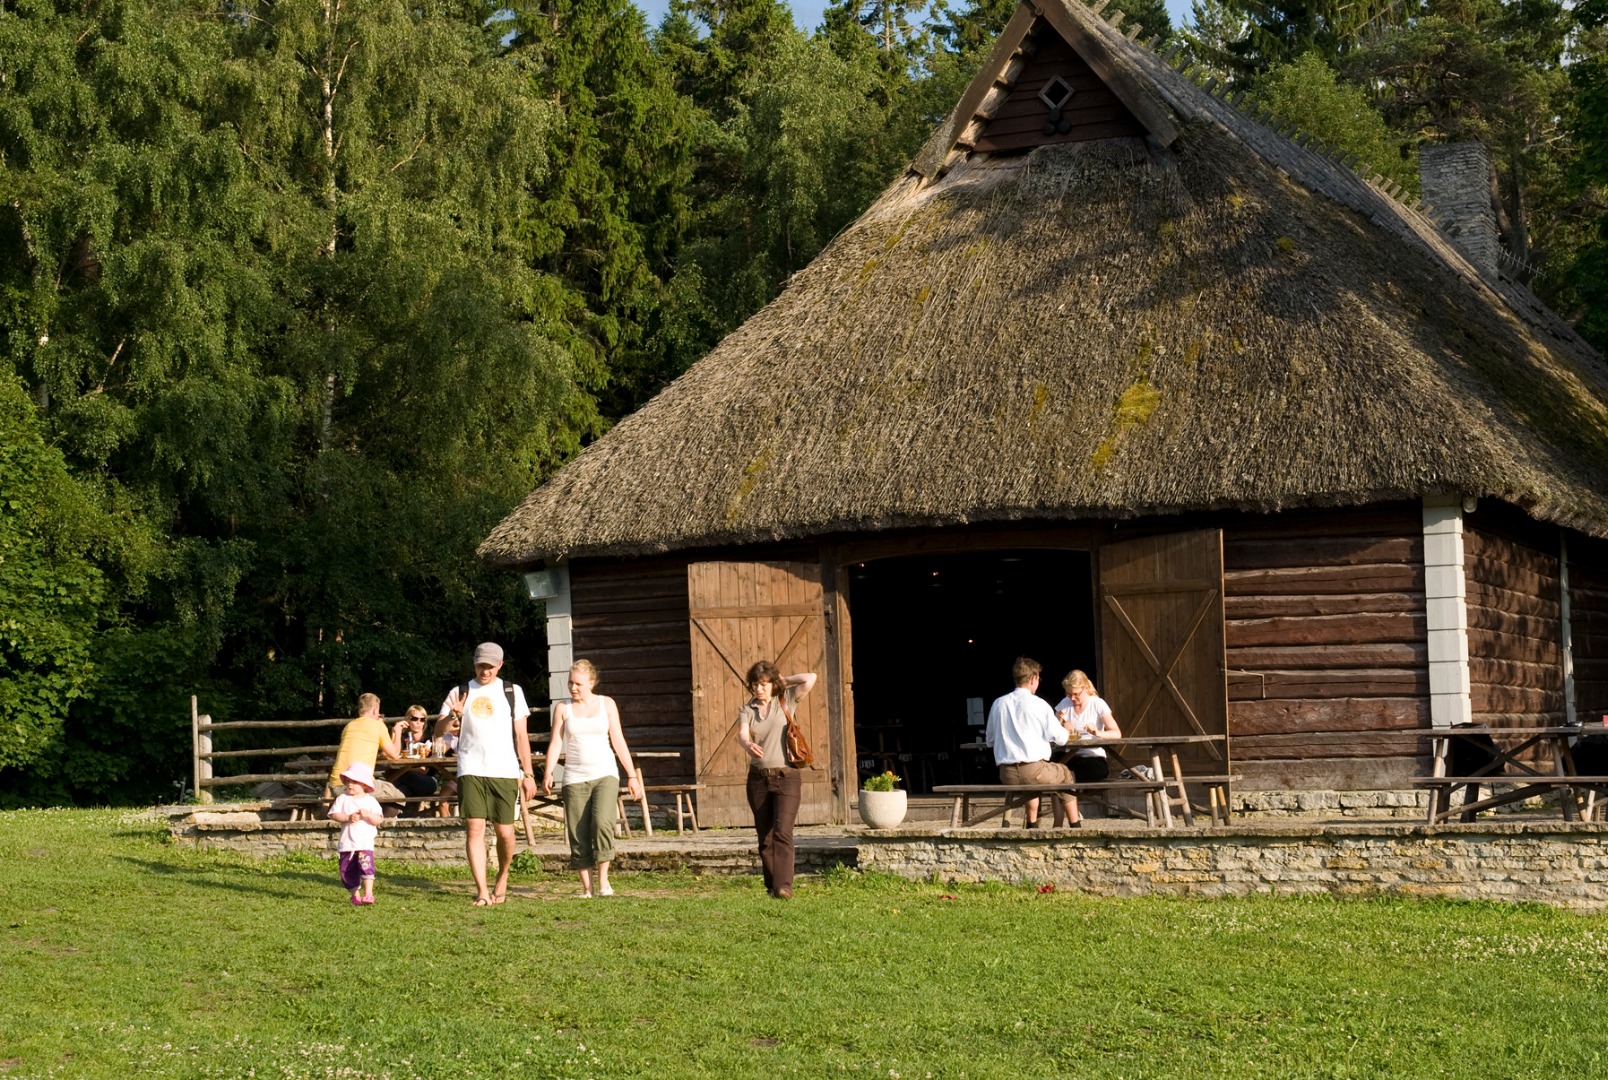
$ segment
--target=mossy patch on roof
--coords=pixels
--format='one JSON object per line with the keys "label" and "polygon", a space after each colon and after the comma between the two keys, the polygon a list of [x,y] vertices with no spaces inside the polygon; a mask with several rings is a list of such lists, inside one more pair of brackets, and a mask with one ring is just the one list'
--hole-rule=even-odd
{"label": "mossy patch on roof", "polygon": [[1148,421],[1157,408],[1161,398],[1160,391],[1151,385],[1147,374],[1141,374],[1138,380],[1126,389],[1118,400],[1109,433],[1096,449],[1090,461],[1096,470],[1103,469],[1110,459],[1119,440],[1131,429]]}

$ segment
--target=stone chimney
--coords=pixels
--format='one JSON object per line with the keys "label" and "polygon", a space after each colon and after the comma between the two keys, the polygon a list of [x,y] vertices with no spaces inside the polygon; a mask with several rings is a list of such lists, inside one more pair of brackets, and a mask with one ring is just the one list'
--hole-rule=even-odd
{"label": "stone chimney", "polygon": [[1426,144],[1419,147],[1419,166],[1422,198],[1432,209],[1432,217],[1468,259],[1482,270],[1494,273],[1501,253],[1491,192],[1491,161],[1486,147],[1477,141],[1451,144]]}

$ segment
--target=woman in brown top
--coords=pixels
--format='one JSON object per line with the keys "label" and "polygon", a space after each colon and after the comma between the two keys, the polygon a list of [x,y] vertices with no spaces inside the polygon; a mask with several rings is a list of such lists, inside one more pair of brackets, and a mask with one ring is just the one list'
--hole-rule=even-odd
{"label": "woman in brown top", "polygon": [[758,661],[748,670],[746,682],[754,698],[740,709],[738,740],[750,757],[747,785],[747,798],[754,816],[765,885],[771,895],[779,899],[791,899],[795,864],[793,830],[801,796],[801,777],[799,771],[787,766],[784,749],[784,736],[789,714],[796,714],[797,701],[811,691],[817,679],[813,672],[783,676],[771,661]]}

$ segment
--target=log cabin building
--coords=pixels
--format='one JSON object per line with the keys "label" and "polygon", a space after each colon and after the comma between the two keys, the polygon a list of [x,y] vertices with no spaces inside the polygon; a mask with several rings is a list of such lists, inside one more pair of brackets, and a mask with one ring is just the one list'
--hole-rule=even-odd
{"label": "log cabin building", "polygon": [[1608,364],[1474,245],[1311,145],[1258,123],[1074,0],[1023,0],[984,67],[914,164],[767,307],[532,494],[484,541],[479,556],[491,566],[547,573],[549,669],[557,697],[572,656],[597,661],[634,745],[685,748],[681,779],[705,784],[699,807],[707,823],[746,823],[743,757],[733,738],[743,670],[759,657],[823,676],[800,715],[821,764],[808,778],[801,821],[846,821],[864,773],[892,766],[917,793],[936,783],[993,777],[992,762],[966,750],[1018,653],[1044,662],[1046,694],[1071,667],[1088,670],[1128,733],[1224,733],[1238,792],[1399,792],[1426,769],[1426,729],[1474,720],[1535,725],[1608,713]]}

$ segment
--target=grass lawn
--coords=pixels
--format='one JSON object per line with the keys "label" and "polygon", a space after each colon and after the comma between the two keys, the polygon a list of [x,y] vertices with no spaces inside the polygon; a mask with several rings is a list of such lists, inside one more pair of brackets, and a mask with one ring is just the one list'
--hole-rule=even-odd
{"label": "grass lawn", "polygon": [[1264,898],[1225,901],[1115,900],[1005,886],[941,886],[845,873],[803,883],[790,904],[769,899],[754,879],[620,874],[615,899],[578,901],[570,874],[516,872],[513,900],[497,908],[471,909],[466,871],[422,871],[381,863],[377,906],[351,908],[330,863],[303,857],[260,864],[171,847],[159,822],[133,811],[0,812],[0,1076],[529,1077],[839,1074],[886,1077],[1608,1076],[1600,996],[1608,986],[1608,935],[1599,919],[1539,908],[1463,903]]}

